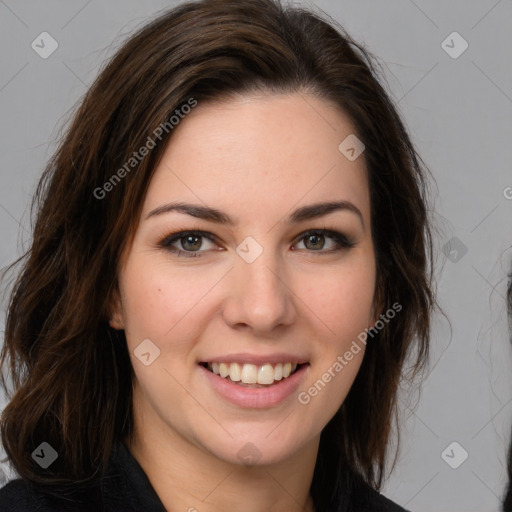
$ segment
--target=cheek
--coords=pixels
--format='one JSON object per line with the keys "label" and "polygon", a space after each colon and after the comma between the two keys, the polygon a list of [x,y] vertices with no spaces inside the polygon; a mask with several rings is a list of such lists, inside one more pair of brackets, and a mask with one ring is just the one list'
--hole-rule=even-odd
{"label": "cheek", "polygon": [[301,294],[308,309],[322,322],[324,331],[339,342],[353,337],[370,325],[372,320],[375,279],[374,267],[371,262],[367,265],[363,265],[347,269],[341,269],[337,272],[327,272],[310,276],[304,285]]}
{"label": "cheek", "polygon": [[185,318],[192,318],[195,314],[195,310],[200,307],[201,300],[214,288],[222,273],[215,270],[205,273],[164,264],[156,264],[134,258],[126,267],[122,277],[123,313],[127,338],[133,342],[138,339],[151,338],[163,341],[173,331],[179,331],[181,335],[187,335],[182,329],[193,329],[192,322],[182,322]]}
{"label": "cheek", "polygon": [[314,329],[313,336],[316,344],[315,359],[307,385],[303,388],[298,396],[299,403],[311,408],[316,424],[311,429],[322,427],[332,418],[345,399],[358,373],[363,360],[366,346],[358,337],[370,326],[373,319],[373,302],[375,283],[374,265],[369,261],[368,265],[355,265],[350,268],[339,268],[337,272],[332,271],[308,277],[307,284],[303,285],[301,293],[305,299],[303,311],[308,312],[309,323]]}

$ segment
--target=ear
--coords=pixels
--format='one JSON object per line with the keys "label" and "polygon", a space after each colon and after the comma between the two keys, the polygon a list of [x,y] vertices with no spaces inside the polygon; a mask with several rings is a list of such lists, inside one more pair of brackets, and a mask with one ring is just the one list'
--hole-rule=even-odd
{"label": "ear", "polygon": [[124,330],[124,325],[122,309],[122,305],[119,290],[117,284],[112,293],[109,306],[109,326],[117,330]]}

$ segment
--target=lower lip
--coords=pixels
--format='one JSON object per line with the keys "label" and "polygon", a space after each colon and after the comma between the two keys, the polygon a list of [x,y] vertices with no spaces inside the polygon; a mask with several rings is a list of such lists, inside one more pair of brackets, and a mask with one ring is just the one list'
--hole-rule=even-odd
{"label": "lower lip", "polygon": [[296,391],[310,364],[304,364],[293,374],[287,378],[277,382],[271,386],[262,388],[254,388],[244,387],[213,373],[203,366],[199,364],[199,368],[208,380],[213,388],[221,397],[238,406],[246,408],[267,408],[275,406],[282,402]]}

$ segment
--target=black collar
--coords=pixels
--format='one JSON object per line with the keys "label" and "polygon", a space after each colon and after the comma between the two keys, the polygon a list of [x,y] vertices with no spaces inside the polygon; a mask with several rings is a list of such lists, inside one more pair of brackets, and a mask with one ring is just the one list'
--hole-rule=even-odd
{"label": "black collar", "polygon": [[166,510],[142,468],[123,442],[116,442],[111,455],[109,469],[101,480],[101,491],[103,504],[105,512],[114,512],[129,510],[149,512],[166,512]]}

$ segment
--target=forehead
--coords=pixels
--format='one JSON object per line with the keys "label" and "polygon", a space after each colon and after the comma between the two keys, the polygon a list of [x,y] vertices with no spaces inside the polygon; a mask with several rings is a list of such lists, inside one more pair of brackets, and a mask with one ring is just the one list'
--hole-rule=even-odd
{"label": "forehead", "polygon": [[283,209],[320,200],[350,200],[357,203],[363,214],[368,214],[369,197],[364,156],[351,161],[340,150],[338,145],[355,132],[351,119],[331,103],[309,95],[296,93],[285,95],[250,96],[213,103],[200,104],[181,121],[175,129],[150,184],[144,209],[146,213],[161,203],[175,199],[199,201],[209,205],[253,216],[282,216]]}

